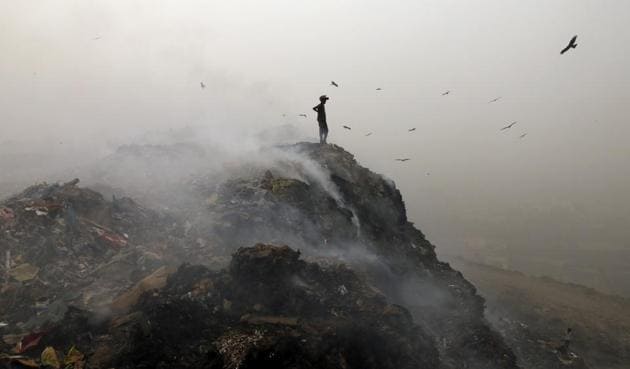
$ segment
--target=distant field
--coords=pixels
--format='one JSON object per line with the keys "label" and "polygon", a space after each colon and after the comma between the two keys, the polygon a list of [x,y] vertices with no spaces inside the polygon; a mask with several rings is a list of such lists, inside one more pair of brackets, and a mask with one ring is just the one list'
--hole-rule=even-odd
{"label": "distant field", "polygon": [[558,282],[549,278],[528,276],[524,274],[460,259],[452,259],[451,264],[476,286],[487,301],[487,317],[513,347],[521,353],[529,353],[541,348],[542,342],[551,342],[558,341],[567,327],[572,327],[575,333],[574,338],[573,351],[582,357],[591,368],[630,368],[630,299],[604,294],[583,286]]}
{"label": "distant field", "polygon": [[451,260],[455,257],[460,256],[470,261],[498,267],[504,269],[520,271],[533,276],[547,276],[563,282],[575,283],[596,289],[601,292],[630,298],[630,248],[623,248],[613,249],[609,248],[589,249],[572,248],[556,249],[537,248],[529,247],[523,251],[503,249],[487,249],[483,248],[462,250],[457,252],[449,252],[440,256],[447,260]]}

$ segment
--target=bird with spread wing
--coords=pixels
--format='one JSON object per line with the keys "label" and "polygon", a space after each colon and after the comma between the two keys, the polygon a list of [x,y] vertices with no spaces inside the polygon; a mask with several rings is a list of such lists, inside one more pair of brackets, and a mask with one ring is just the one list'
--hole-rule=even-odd
{"label": "bird with spread wing", "polygon": [[562,49],[560,53],[561,55],[573,48],[576,48],[577,46],[576,39],[577,41],[577,35],[575,35],[570,41],[568,45],[563,49]]}
{"label": "bird with spread wing", "polygon": [[506,130],[512,128],[516,123],[517,125],[517,121],[515,121],[506,126],[501,128],[500,131]]}

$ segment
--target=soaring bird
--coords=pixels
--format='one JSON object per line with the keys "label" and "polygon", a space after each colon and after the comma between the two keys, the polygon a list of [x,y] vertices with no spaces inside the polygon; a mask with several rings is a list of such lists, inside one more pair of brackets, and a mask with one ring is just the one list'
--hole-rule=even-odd
{"label": "soaring bird", "polygon": [[331,85],[335,87],[339,87],[337,83],[335,81],[331,81]]}
{"label": "soaring bird", "polygon": [[506,126],[500,129],[502,131],[510,128],[516,124],[517,124],[517,121],[515,121]]}
{"label": "soaring bird", "polygon": [[370,132],[365,135],[367,137],[373,134],[371,133],[373,132]]}
{"label": "soaring bird", "polygon": [[394,159],[397,161],[404,162],[410,160],[410,158],[403,158],[399,159]]}
{"label": "soaring bird", "polygon": [[342,126],[344,129],[351,130],[351,127],[345,125]]}
{"label": "soaring bird", "polygon": [[576,34],[570,41],[568,45],[563,49],[562,49],[560,53],[561,55],[563,54],[572,48],[576,48],[577,46],[576,42],[577,36]]}
{"label": "soaring bird", "polygon": [[520,139],[524,138],[527,134],[528,133],[524,133],[519,136]]}
{"label": "soaring bird", "polygon": [[445,91],[443,94],[442,92],[442,96],[446,96],[446,95],[450,94],[450,90]]}
{"label": "soaring bird", "polygon": [[383,89],[379,87],[375,89],[377,90],[378,91],[382,90]]}
{"label": "soaring bird", "polygon": [[501,97],[498,97],[490,101],[488,102],[491,103],[492,103],[497,101],[501,99]]}
{"label": "soaring bird", "polygon": [[415,127],[413,128],[408,129],[409,132],[415,131],[417,129]]}
{"label": "soaring bird", "polygon": [[305,114],[299,114],[298,116],[306,118],[308,116]]}
{"label": "soaring bird", "polygon": [[202,82],[200,82],[200,85],[202,89],[206,87],[206,85]]}
{"label": "soaring bird", "polygon": [[92,39],[93,40],[97,40],[101,39],[102,36],[97,36]]}

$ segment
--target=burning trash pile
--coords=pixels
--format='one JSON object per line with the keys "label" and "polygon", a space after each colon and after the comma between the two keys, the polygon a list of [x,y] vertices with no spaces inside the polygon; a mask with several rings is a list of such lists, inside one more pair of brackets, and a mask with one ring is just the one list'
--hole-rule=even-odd
{"label": "burning trash pile", "polygon": [[[0,367],[105,368],[189,368],[194,367],[227,368],[281,367],[302,368],[516,368],[516,358],[500,337],[489,328],[483,316],[483,299],[462,275],[437,259],[433,245],[407,220],[404,201],[393,183],[357,164],[353,156],[337,146],[302,143],[278,149],[282,159],[255,165],[243,175],[222,176],[220,182],[197,180],[194,185],[175,187],[187,200],[184,207],[153,211],[124,196],[107,200],[97,192],[78,186],[78,179],[64,184],[38,184],[0,203],[0,275]],[[269,244],[289,245],[302,251],[303,260],[298,251]]]}
{"label": "burning trash pile", "polygon": [[440,363],[431,339],[414,323],[409,312],[402,307],[388,303],[383,295],[359,279],[356,274],[343,265],[325,267],[299,260],[300,253],[286,247],[259,244],[254,247],[238,249],[226,270],[216,272],[202,266],[183,265],[168,277],[164,286],[142,295],[135,304],[113,311],[111,316],[100,320],[95,314],[74,310],[66,314],[65,319],[50,329],[50,335],[29,340],[29,346],[22,355],[5,356],[2,360],[9,365],[66,367],[123,368],[259,368],[263,367],[326,368],[436,368]]}

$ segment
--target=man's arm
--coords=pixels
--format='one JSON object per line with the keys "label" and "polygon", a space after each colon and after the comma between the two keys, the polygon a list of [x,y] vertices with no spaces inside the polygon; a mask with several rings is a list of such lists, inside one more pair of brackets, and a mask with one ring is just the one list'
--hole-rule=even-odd
{"label": "man's arm", "polygon": [[319,105],[318,105],[314,107],[313,106],[313,110],[317,112],[319,112]]}

